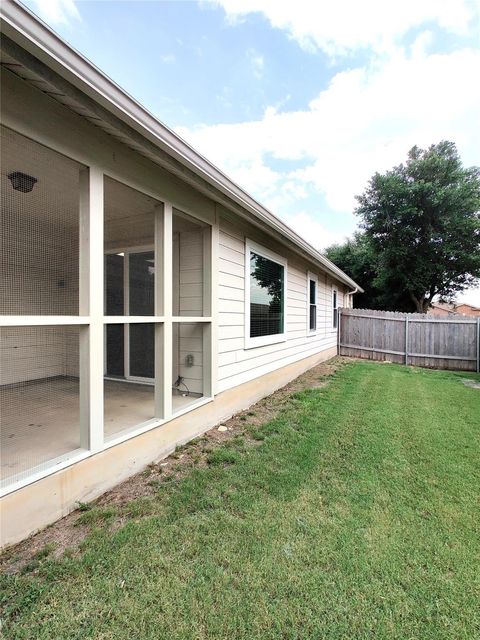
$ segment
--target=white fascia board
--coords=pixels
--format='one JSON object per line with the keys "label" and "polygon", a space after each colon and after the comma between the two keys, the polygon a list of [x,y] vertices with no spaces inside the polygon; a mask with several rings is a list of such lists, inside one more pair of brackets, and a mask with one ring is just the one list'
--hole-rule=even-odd
{"label": "white fascia board", "polygon": [[61,76],[154,144],[184,165],[263,223],[280,234],[302,250],[306,256],[340,281],[363,293],[362,288],[333,263],[320,253],[287,225],[252,197],[147,110],[86,58],[71,47],[42,21],[20,3],[13,0],[3,0],[0,6],[0,16],[2,20],[2,32]]}

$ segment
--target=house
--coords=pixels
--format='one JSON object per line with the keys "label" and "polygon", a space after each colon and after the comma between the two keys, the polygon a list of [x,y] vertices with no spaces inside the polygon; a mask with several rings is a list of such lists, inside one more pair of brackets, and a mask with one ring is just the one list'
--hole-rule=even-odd
{"label": "house", "polygon": [[352,306],[352,296],[361,287],[155,118],[26,9],[12,0],[1,4],[2,25],[1,58],[2,73],[1,156],[2,243],[0,339],[2,542],[13,543],[73,510],[78,501],[88,501],[281,386],[305,370],[337,353],[337,308]]}
{"label": "house", "polygon": [[480,307],[474,306],[470,304],[464,303],[460,303],[462,304],[455,305],[455,312],[465,316],[469,316],[480,317]]}
{"label": "house", "polygon": [[455,307],[455,303],[443,302],[439,301],[431,304],[427,312],[427,315],[446,317],[456,314]]}
{"label": "house", "polygon": [[432,304],[428,311],[428,315],[441,316],[463,315],[471,317],[480,316],[480,308],[466,303],[456,304],[457,303],[437,302]]}

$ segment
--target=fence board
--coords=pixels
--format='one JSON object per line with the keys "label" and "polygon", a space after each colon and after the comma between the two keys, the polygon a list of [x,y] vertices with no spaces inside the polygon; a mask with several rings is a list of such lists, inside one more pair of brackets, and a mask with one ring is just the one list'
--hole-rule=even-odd
{"label": "fence board", "polygon": [[411,314],[396,312],[387,312],[365,309],[341,309],[339,323],[339,353],[343,355],[378,360],[388,360],[422,367],[479,371],[480,365],[480,318],[460,317],[438,318],[424,314]]}

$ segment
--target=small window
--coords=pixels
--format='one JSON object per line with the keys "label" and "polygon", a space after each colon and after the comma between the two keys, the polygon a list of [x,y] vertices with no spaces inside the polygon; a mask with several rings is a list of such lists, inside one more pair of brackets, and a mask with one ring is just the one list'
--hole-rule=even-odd
{"label": "small window", "polygon": [[246,305],[246,347],[253,347],[285,340],[285,301],[286,261],[269,251],[251,243],[247,242],[246,263]]}
{"label": "small window", "polygon": [[338,316],[337,295],[337,290],[334,289],[332,292],[332,308],[333,316],[332,320],[333,328],[337,329],[338,321]]}
{"label": "small window", "polygon": [[308,297],[309,295],[308,304],[308,331],[313,334],[317,328],[317,277],[310,273],[308,275]]}

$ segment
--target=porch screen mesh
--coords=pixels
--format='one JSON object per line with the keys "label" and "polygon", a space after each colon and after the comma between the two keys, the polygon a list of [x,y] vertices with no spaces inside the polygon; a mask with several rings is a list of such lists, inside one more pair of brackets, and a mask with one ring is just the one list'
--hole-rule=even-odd
{"label": "porch screen mesh", "polygon": [[256,337],[280,334],[284,331],[284,266],[254,252],[250,252],[250,337]]}
{"label": "porch screen mesh", "polygon": [[1,127],[0,137],[1,167],[0,314],[19,315],[77,315],[79,308],[79,178],[81,165],[5,127]]}
{"label": "porch screen mesh", "polygon": [[156,264],[160,259],[156,260],[154,251],[155,237],[155,216],[161,209],[161,203],[146,195],[106,176],[104,184],[104,197],[105,219],[104,227],[105,259],[105,315],[148,316],[155,315],[154,300],[154,293],[156,273]]}
{"label": "porch screen mesh", "polygon": [[198,222],[194,218],[175,210],[173,216],[173,240],[172,253],[173,259],[172,270],[173,284],[172,288],[173,300],[173,315],[185,317],[205,316],[204,297],[204,235],[210,233],[210,229],[205,225]]}
{"label": "porch screen mesh", "polygon": [[104,420],[106,441],[127,430],[133,429],[155,417],[154,398],[155,354],[155,323],[132,323],[128,324],[105,324],[106,355],[105,370],[106,378],[104,382]]}
{"label": "porch screen mesh", "polygon": [[1,469],[2,485],[21,478],[23,474],[44,466],[66,456],[80,447],[79,356],[79,328],[75,326],[39,326],[35,327],[0,327],[0,347]]}
{"label": "porch screen mesh", "polygon": [[185,323],[174,323],[172,334],[172,376],[173,386],[172,407],[174,413],[181,410],[194,403],[203,396],[204,366],[204,332],[208,328],[202,323]]}

